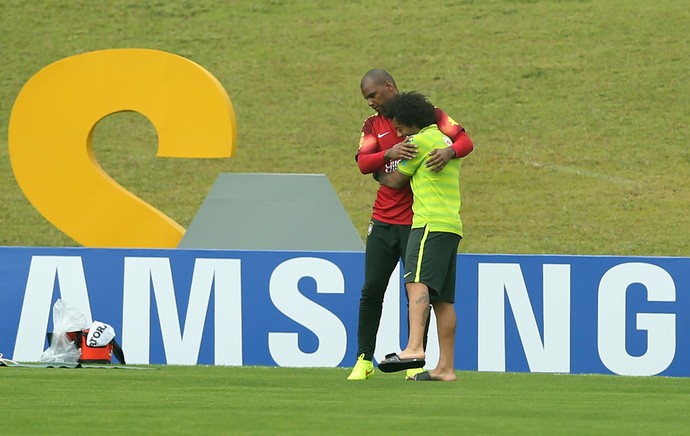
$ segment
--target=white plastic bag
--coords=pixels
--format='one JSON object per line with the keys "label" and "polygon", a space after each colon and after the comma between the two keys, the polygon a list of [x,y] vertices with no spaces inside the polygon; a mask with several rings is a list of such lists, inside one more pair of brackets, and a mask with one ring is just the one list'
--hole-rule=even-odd
{"label": "white plastic bag", "polygon": [[72,339],[71,341],[66,333],[80,331],[89,327],[86,317],[78,311],[59,298],[53,306],[53,322],[54,326],[51,341],[49,348],[44,351],[41,357],[41,362],[77,362],[81,355],[81,351]]}

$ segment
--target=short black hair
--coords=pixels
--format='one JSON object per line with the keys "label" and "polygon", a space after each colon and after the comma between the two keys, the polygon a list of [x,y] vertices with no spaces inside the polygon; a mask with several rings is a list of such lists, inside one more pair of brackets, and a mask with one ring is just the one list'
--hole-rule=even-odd
{"label": "short black hair", "polygon": [[435,107],[428,101],[427,97],[420,93],[414,91],[410,91],[393,96],[382,105],[382,114],[387,118],[391,119],[395,118],[399,124],[421,128],[437,123]]}
{"label": "short black hair", "polygon": [[385,70],[376,68],[368,71],[363,77],[361,81],[360,87],[362,88],[367,81],[373,81],[374,84],[379,85],[383,85],[387,81],[391,82],[392,86],[397,90],[397,86],[395,81],[391,74]]}

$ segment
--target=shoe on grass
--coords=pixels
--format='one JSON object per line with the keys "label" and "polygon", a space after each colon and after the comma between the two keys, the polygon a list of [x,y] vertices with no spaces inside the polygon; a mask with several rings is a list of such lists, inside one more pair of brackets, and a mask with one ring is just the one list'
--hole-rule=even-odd
{"label": "shoe on grass", "polygon": [[359,355],[356,363],[347,379],[348,380],[366,380],[372,378],[374,374],[374,369],[373,362],[369,360],[364,360],[364,355],[363,353]]}
{"label": "shoe on grass", "polygon": [[415,380],[415,376],[426,371],[422,368],[414,368],[406,370],[406,375],[405,380]]}

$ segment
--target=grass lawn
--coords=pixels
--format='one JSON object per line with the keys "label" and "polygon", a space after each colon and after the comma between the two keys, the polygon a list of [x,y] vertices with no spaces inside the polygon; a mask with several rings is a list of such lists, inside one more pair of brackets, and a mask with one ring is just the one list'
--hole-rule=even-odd
{"label": "grass lawn", "polygon": [[39,0],[30,2],[8,1],[2,4],[3,58],[0,70],[0,245],[72,246],[77,244],[37,214],[13,178],[6,146],[8,120],[14,99],[25,82],[41,68],[62,58],[92,50],[128,47],[154,48],[179,54],[201,64],[219,79],[231,97],[238,117],[239,141],[235,159],[156,159],[156,130],[143,116],[128,112],[107,117],[96,126],[93,138],[96,159],[110,176],[186,228],[220,172],[326,173],[359,233],[364,237],[377,184],[369,176],[361,176],[353,160],[363,120],[371,113],[358,91],[360,78],[372,66],[392,71],[401,89],[422,91],[466,127],[477,147],[465,160],[462,174],[466,236],[459,250],[477,253],[543,253],[688,256],[690,217],[686,212],[690,173],[690,129],[687,25],[690,13],[684,1],[615,0],[595,1],[516,0],[437,2],[402,1],[397,3],[290,0],[141,2],[132,0],[54,2]]}
{"label": "grass lawn", "polygon": [[179,434],[353,434],[357,433],[440,434],[685,434],[690,418],[686,407],[690,399],[690,380],[658,377],[639,378],[612,376],[460,372],[456,383],[425,383],[405,382],[403,373],[384,374],[379,372],[367,382],[347,382],[347,369],[305,369],[260,367],[166,366],[151,370],[42,369],[0,368],[0,386],[4,399],[2,428],[8,434],[66,434],[84,432]]}

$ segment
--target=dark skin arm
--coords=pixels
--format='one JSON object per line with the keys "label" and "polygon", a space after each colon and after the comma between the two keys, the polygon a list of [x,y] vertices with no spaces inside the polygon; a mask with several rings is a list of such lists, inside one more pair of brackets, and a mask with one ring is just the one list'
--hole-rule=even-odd
{"label": "dark skin arm", "polygon": [[409,183],[410,177],[402,174],[396,170],[391,173],[378,172],[374,173],[374,178],[380,183],[395,189],[399,189],[403,187],[408,183]]}
{"label": "dark skin arm", "polygon": [[384,157],[387,162],[394,160],[403,159],[409,160],[415,157],[417,153],[417,147],[415,144],[407,142],[407,140],[405,140],[388,149],[384,154]]}
{"label": "dark skin arm", "polygon": [[456,157],[456,154],[452,147],[447,147],[439,149],[435,149],[429,152],[429,157],[425,165],[433,172],[438,172],[442,170],[450,160]]}

